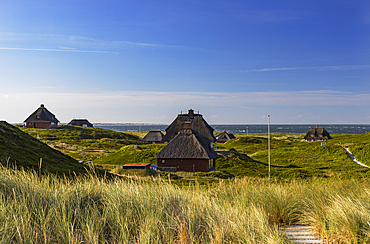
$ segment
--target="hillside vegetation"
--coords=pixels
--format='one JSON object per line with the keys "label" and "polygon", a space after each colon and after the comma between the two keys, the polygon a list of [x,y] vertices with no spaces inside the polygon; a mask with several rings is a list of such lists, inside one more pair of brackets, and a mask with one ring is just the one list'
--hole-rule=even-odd
{"label": "hillside vegetation", "polygon": [[[311,178],[315,177],[324,178],[332,177],[349,178],[361,178],[370,176],[369,170],[354,163],[348,156],[343,148],[345,146],[349,148],[359,161],[370,164],[370,155],[369,151],[370,139],[370,132],[361,135],[347,134],[332,135],[333,139],[326,142],[326,146],[321,146],[321,142],[307,142],[303,141],[304,134],[290,133],[273,133],[271,137],[271,177],[275,179]],[[91,161],[96,165],[111,169],[119,167],[124,164],[138,162],[156,164],[154,157],[165,145],[154,145],[141,142],[137,136],[128,133],[118,132],[96,128],[86,128],[70,126],[62,126],[57,129],[50,130],[34,129],[21,129],[35,137],[78,160]],[[229,141],[224,144],[214,144],[221,157],[217,158],[216,170],[221,173],[207,174],[217,176],[234,175],[238,177],[250,177],[265,178],[268,174],[267,134],[236,134],[237,138]]]}
{"label": "hillside vegetation", "polygon": [[31,128],[21,128],[22,130],[36,138],[38,138],[50,146],[61,151],[66,154],[78,160],[88,161],[92,161],[100,157],[105,156],[120,149],[123,145],[138,144],[142,144],[138,137],[130,134],[103,129],[74,126],[61,126],[55,129],[48,130]]}
{"label": "hillside vegetation", "polygon": [[[338,176],[342,178],[360,178],[370,176],[370,170],[354,163],[349,157],[343,148],[345,144],[351,148],[360,146],[370,142],[369,133],[361,135],[332,135],[333,139],[326,142],[326,146],[321,146],[321,142],[306,142],[302,139],[304,135],[294,134],[275,133],[271,139],[271,177],[276,178],[303,178],[322,177],[324,178]],[[256,177],[268,176],[268,153],[267,138],[262,136],[243,136],[233,140],[229,141],[224,144],[217,144],[218,150],[227,150],[227,156],[220,157],[217,161],[218,165],[216,170],[225,170],[236,175],[241,177],[245,175]],[[370,155],[363,157],[368,160]]]}
{"label": "hillside vegetation", "polygon": [[95,160],[96,165],[122,165],[128,163],[150,163],[156,166],[156,159],[154,158],[159,151],[166,145],[162,144],[148,144],[138,145],[130,145],[121,147],[118,151],[109,155],[105,157],[101,157]]}
{"label": "hillside vegetation", "polygon": [[86,172],[85,168],[74,159],[50,147],[44,143],[22,131],[16,127],[11,125],[4,121],[0,121],[0,160],[3,165],[14,165],[28,169],[32,169],[39,170],[40,166],[40,158],[41,160],[41,168],[42,172],[61,174],[68,174],[73,172],[78,173],[84,173]]}

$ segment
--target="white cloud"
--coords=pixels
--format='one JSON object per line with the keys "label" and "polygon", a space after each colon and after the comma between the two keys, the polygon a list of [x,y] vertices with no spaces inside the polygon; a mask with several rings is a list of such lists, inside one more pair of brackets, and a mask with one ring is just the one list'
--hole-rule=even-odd
{"label": "white cloud", "polygon": [[39,48],[20,48],[4,47],[0,47],[0,50],[7,50],[24,51],[38,51],[55,52],[64,52],[87,53],[113,53],[115,52],[104,51],[90,50],[86,50],[68,49],[57,49]]}
{"label": "white cloud", "polygon": [[342,71],[347,70],[355,70],[367,68],[370,68],[370,65],[343,65],[341,66],[323,66],[303,67],[287,67],[271,68],[253,69],[255,70],[245,71],[248,72],[265,72],[280,71],[299,70],[307,69],[308,70],[327,71],[334,70],[338,70]]}
{"label": "white cloud", "polygon": [[[116,121],[120,122],[128,120],[132,122],[138,121],[157,122],[165,122],[163,118],[173,118],[173,111],[179,112],[182,110],[192,108],[209,111],[213,114],[207,116],[211,119],[216,122],[224,120],[222,114],[246,110],[253,111],[248,107],[253,107],[258,108],[253,110],[260,114],[267,113],[269,111],[257,111],[262,107],[264,108],[269,107],[270,112],[284,106],[285,108],[301,106],[301,107],[314,106],[320,107],[325,106],[335,106],[339,109],[343,106],[370,106],[370,94],[355,94],[346,92],[330,91],[321,90],[319,91],[293,91],[271,92],[241,92],[237,93],[167,92],[126,91],[93,93],[34,93],[0,94],[0,108],[2,119],[18,122],[22,120],[33,111],[42,103],[52,111],[59,111],[58,114],[60,120],[65,122],[73,117],[86,117],[93,118],[93,121]],[[295,118],[302,119],[303,115],[299,115]],[[305,118],[316,120],[321,118],[309,118]],[[265,115],[260,119],[266,119]]]}
{"label": "white cloud", "polygon": [[[166,48],[184,50],[202,50],[202,49],[176,45],[159,44],[124,41],[109,41],[103,40],[82,36],[47,34],[16,33],[0,33],[0,41],[11,43],[9,44],[17,43],[17,46],[24,46],[22,47],[6,47],[2,44],[1,50],[35,51],[67,52],[84,52],[107,53],[116,53],[121,51],[125,48],[130,47],[155,48]],[[41,48],[33,47],[28,47],[30,42],[38,46],[42,46]]]}

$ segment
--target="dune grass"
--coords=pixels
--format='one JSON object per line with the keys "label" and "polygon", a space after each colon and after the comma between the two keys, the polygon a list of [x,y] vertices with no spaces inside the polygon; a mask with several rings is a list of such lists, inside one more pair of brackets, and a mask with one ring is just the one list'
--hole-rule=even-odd
{"label": "dune grass", "polygon": [[370,183],[365,181],[332,179],[323,180],[280,182],[251,179],[239,179],[235,181],[222,181],[204,186],[195,183],[185,186],[172,185],[167,179],[154,178],[150,181],[119,179],[108,180],[94,176],[93,172],[88,175],[71,178],[64,178],[53,176],[39,176],[37,172],[30,172],[9,169],[0,167],[0,238],[3,243],[156,243],[290,243],[279,230],[279,226],[295,223],[304,223],[312,225],[323,237],[345,243],[368,243],[370,239],[370,197]]}

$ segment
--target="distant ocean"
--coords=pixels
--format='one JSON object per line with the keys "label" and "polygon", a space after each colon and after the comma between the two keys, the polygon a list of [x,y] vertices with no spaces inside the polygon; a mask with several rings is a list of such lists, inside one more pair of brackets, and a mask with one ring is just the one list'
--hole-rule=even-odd
{"label": "distant ocean", "polygon": [[[318,127],[326,129],[329,133],[334,134],[360,134],[370,132],[370,124],[362,125],[358,124],[354,125],[347,124],[339,125],[328,125],[330,124],[322,125],[318,124]],[[267,133],[267,125],[210,125],[214,128],[215,132],[221,132],[226,131],[232,133]],[[107,129],[115,131],[132,132],[147,132],[151,130],[158,130],[164,132],[168,125],[97,125],[95,127]],[[283,125],[285,124],[278,125],[270,125],[270,131],[274,133],[278,132],[285,133],[307,133],[310,128],[314,128],[316,125],[303,124],[299,125]]]}

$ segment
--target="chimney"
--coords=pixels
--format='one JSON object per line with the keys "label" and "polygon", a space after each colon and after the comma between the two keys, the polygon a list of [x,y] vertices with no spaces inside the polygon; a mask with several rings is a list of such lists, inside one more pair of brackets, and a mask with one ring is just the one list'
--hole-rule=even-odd
{"label": "chimney", "polygon": [[185,121],[187,122],[184,122],[182,130],[183,129],[192,129],[191,126],[192,128],[191,123],[190,121]]}
{"label": "chimney", "polygon": [[40,107],[43,108],[44,108],[44,104],[41,104]]}
{"label": "chimney", "polygon": [[189,109],[188,113],[188,117],[193,118],[194,118],[194,110],[193,109]]}

